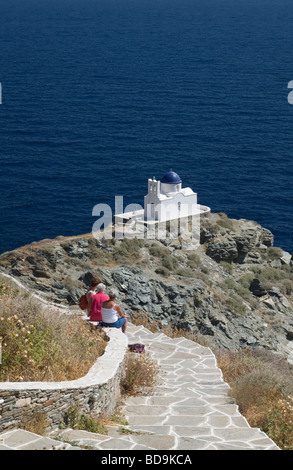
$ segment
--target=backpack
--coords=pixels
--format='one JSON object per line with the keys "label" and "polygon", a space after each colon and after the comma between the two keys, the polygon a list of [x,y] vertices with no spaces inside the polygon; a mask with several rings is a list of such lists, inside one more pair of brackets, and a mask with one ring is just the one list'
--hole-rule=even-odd
{"label": "backpack", "polygon": [[88,306],[88,302],[87,299],[86,294],[84,294],[80,297],[79,302],[79,306],[82,310],[86,310]]}
{"label": "backpack", "polygon": [[145,351],[145,346],[142,344],[136,343],[138,344],[133,344],[128,346],[128,347],[131,352],[144,353]]}

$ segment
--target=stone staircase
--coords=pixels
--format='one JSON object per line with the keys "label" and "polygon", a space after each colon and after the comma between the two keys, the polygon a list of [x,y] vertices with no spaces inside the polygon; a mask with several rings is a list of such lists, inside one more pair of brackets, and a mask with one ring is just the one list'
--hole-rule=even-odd
{"label": "stone staircase", "polygon": [[[108,426],[108,436],[79,430],[66,429],[45,438],[47,449],[50,444],[55,448],[68,449],[119,450],[278,450],[278,446],[264,433],[257,428],[251,428],[246,420],[240,413],[237,406],[228,398],[229,387],[224,381],[214,355],[211,350],[183,337],[171,338],[162,333],[152,333],[143,326],[136,326],[130,323],[127,330],[128,343],[144,343],[147,353],[159,366],[159,383],[145,396],[131,396],[124,400],[121,411],[127,420],[127,425]],[[24,431],[22,431],[22,445],[18,447],[16,443],[12,448],[32,448],[35,441],[40,449],[41,441],[29,432],[32,445],[24,443]],[[1,435],[3,446],[8,446],[4,438],[17,440],[13,430]]]}
{"label": "stone staircase", "polygon": [[68,429],[62,432],[61,439],[72,442],[81,447],[87,446],[93,449],[107,450],[111,449],[128,450],[148,449],[157,450],[279,450],[276,444],[264,433],[256,428],[251,428],[246,420],[240,413],[237,406],[228,397],[229,387],[224,381],[214,355],[210,349],[185,338],[171,338],[161,333],[152,333],[144,327],[128,324],[127,334],[129,343],[144,343],[147,353],[159,366],[159,382],[151,391],[149,395],[128,397],[121,408],[121,413],[127,418],[128,426],[110,426],[108,436]]}

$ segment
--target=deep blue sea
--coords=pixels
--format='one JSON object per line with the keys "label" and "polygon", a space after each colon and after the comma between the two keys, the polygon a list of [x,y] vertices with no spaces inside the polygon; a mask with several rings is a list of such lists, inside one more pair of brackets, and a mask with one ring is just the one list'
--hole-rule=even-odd
{"label": "deep blue sea", "polygon": [[184,187],[189,186],[198,194],[198,203],[210,206],[213,212],[226,212],[229,217],[253,219],[274,232],[276,245],[293,252],[292,182],[293,178],[293,106],[288,103],[288,84],[293,78],[293,1],[287,0],[0,0],[0,80],[2,87],[0,110],[0,253],[28,243],[61,235],[75,235],[90,232],[97,217],[92,217],[92,208],[99,203],[109,204],[114,209],[115,195],[123,195],[125,204],[143,204],[148,178],[155,176],[159,179],[171,168],[180,175]]}

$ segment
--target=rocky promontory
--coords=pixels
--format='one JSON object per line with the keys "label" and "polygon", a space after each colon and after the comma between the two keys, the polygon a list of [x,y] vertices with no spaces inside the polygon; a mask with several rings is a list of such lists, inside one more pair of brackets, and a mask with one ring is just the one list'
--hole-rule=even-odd
{"label": "rocky promontory", "polygon": [[93,276],[98,277],[109,287],[116,287],[119,292],[119,303],[130,318],[137,316],[146,317],[162,326],[173,326],[191,331],[212,347],[234,350],[250,347],[258,347],[279,353],[293,363],[293,263],[291,254],[275,246],[272,232],[253,221],[229,219],[225,214],[211,214],[200,220],[200,246],[195,250],[185,249],[179,238],[174,239],[170,237],[162,241],[142,239],[117,239],[94,238],[92,234],[70,237],[58,237],[52,240],[46,239],[0,255],[0,270],[20,280],[23,284],[49,300],[76,308],[80,295],[84,292]]}

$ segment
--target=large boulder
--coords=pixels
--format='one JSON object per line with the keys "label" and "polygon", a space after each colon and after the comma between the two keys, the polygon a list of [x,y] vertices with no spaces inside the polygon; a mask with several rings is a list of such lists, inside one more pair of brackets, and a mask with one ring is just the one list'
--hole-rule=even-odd
{"label": "large boulder", "polygon": [[211,242],[209,244],[207,248],[206,254],[216,261],[226,261],[230,262],[236,260],[238,257],[238,253],[237,244],[234,239],[229,237],[222,236],[216,238]]}
{"label": "large boulder", "polygon": [[267,291],[261,283],[259,279],[255,278],[251,281],[249,288],[249,289],[252,293],[254,295],[258,297],[261,297],[267,294]]}

